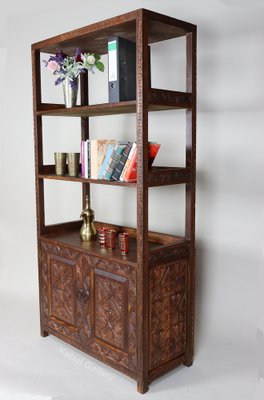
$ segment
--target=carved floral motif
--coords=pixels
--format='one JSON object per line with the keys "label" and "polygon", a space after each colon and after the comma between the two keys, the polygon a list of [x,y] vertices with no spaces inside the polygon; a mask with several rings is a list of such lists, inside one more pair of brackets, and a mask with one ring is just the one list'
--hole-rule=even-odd
{"label": "carved floral motif", "polygon": [[186,323],[187,301],[187,261],[184,259],[171,264],[156,267],[150,270],[150,353],[150,369],[157,367],[168,361],[173,359],[184,353],[186,349]]}
{"label": "carved floral motif", "polygon": [[128,329],[127,328],[127,317],[128,313],[127,294],[127,279],[124,278],[120,279],[115,279],[119,277],[111,273],[112,277],[102,275],[99,271],[95,271],[95,334],[96,338],[100,339],[121,350],[126,351]]}
{"label": "carved floral motif", "polygon": [[58,332],[77,342],[82,343],[84,338],[83,325],[83,313],[82,300],[77,291],[82,287],[82,275],[80,265],[80,254],[61,247],[55,246],[42,241],[42,257],[41,274],[42,284],[41,299],[42,319],[44,324]]}

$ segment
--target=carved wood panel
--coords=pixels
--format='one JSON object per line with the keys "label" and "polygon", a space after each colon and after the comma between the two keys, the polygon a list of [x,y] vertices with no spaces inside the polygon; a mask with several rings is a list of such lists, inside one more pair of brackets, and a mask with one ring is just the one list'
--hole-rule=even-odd
{"label": "carved wood panel", "polygon": [[128,286],[127,278],[101,270],[95,269],[94,274],[94,314],[95,312],[94,322],[95,338],[103,341],[107,344],[111,345],[122,351],[127,351],[127,345],[128,327],[127,323],[128,307]]}
{"label": "carved wood panel", "polygon": [[41,274],[42,282],[41,298],[42,320],[44,324],[58,332],[79,343],[82,343],[84,339],[83,320],[83,305],[84,297],[81,261],[80,254],[69,250],[62,247],[56,246],[46,242],[42,242]]}
{"label": "carved wood panel", "polygon": [[136,353],[136,291],[135,270],[132,266],[103,259],[88,255],[84,255],[84,269],[93,270],[90,285],[91,289],[90,308],[90,314],[85,314],[85,328],[87,335],[91,335],[90,350],[101,359],[128,369],[132,371],[136,371],[137,354]]}
{"label": "carved wood panel", "polygon": [[150,270],[149,277],[150,292],[149,307],[150,326],[149,329],[149,344],[150,348],[149,359],[149,369],[151,370],[185,353],[186,349],[186,333],[187,326],[186,322],[187,308],[187,259],[183,259],[170,264],[158,266]]}
{"label": "carved wood panel", "polygon": [[73,261],[62,258],[54,255],[49,255],[50,281],[50,316],[60,321],[71,324],[73,327],[76,323],[75,319],[76,315],[76,300],[74,284],[75,280],[75,265]]}

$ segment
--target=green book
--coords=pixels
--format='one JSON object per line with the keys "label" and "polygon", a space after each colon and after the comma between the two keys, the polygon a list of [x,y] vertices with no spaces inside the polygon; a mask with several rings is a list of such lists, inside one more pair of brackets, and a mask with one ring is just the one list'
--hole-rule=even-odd
{"label": "green book", "polygon": [[122,154],[127,145],[127,142],[117,142],[119,143],[115,146],[114,147],[111,155],[105,168],[103,176],[103,179],[110,180],[111,180],[113,172],[118,165]]}

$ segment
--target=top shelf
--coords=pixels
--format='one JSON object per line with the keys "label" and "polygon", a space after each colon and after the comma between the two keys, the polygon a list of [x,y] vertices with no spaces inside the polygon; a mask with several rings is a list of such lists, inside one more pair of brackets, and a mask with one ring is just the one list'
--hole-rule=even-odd
{"label": "top shelf", "polygon": [[136,42],[136,21],[140,18],[145,18],[148,22],[148,42],[149,44],[183,36],[189,32],[193,32],[196,28],[195,25],[151,11],[143,9],[138,10],[83,27],[45,40],[32,45],[32,50],[38,50],[44,53],[55,53],[59,47],[68,54],[74,53],[77,47],[86,50],[92,49],[93,53],[106,54],[108,50],[107,45],[109,37],[114,36],[119,36],[132,41]]}

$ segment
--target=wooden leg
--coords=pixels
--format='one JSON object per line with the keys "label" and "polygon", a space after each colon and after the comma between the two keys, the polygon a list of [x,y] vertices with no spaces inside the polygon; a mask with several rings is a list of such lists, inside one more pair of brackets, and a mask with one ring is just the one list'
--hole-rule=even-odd
{"label": "wooden leg", "polygon": [[192,366],[193,362],[193,356],[190,356],[190,357],[186,359],[183,363],[183,365],[187,366],[188,367]]}
{"label": "wooden leg", "polygon": [[146,393],[148,391],[149,387],[148,383],[143,382],[139,381],[137,383],[137,391],[142,394]]}
{"label": "wooden leg", "polygon": [[40,334],[42,337],[46,337],[49,336],[49,333],[43,329],[42,330],[42,326],[40,330]]}

